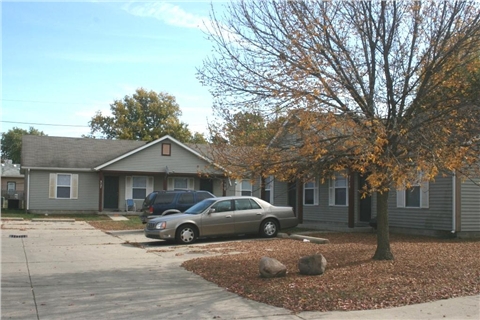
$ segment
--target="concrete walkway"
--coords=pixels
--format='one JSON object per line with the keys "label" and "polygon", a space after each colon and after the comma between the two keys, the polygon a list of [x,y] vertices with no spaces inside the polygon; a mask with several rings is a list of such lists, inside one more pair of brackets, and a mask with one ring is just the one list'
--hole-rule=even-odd
{"label": "concrete walkway", "polygon": [[460,298],[390,309],[349,312],[305,312],[294,315],[288,310],[267,305],[239,297],[181,268],[180,264],[186,260],[211,254],[202,250],[203,242],[192,246],[174,246],[145,238],[142,231],[120,231],[107,234],[93,228],[84,222],[12,221],[2,221],[1,312],[2,319],[268,319],[273,320],[296,319],[480,319],[480,296]]}

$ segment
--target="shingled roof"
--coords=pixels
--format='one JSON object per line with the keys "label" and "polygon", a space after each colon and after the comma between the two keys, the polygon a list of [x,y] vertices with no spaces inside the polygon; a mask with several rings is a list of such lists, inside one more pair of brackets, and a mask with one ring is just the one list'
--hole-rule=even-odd
{"label": "shingled roof", "polygon": [[122,155],[145,145],[146,141],[116,140],[58,137],[46,136],[24,135],[22,143],[22,162],[21,164],[23,168],[68,168],[91,169]]}

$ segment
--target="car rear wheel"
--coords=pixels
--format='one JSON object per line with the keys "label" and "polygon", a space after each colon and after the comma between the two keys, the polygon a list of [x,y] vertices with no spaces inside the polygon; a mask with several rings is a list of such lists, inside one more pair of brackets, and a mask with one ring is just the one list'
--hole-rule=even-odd
{"label": "car rear wheel", "polygon": [[192,225],[183,225],[178,228],[176,234],[176,239],[178,243],[183,244],[189,244],[194,243],[198,235],[196,228]]}
{"label": "car rear wheel", "polygon": [[262,237],[270,238],[276,236],[278,232],[278,224],[275,220],[271,219],[268,219],[261,223],[260,233]]}

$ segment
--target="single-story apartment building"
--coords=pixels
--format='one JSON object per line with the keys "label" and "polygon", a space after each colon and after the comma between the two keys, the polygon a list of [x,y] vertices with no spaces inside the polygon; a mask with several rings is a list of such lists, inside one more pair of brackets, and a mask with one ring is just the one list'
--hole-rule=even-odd
{"label": "single-story apartment building", "polygon": [[[339,175],[322,184],[320,177],[307,182],[298,181],[284,182],[268,176],[262,191],[260,180],[234,180],[229,178],[227,172],[208,158],[206,146],[181,143],[168,135],[152,142],[40,136],[25,135],[23,139],[22,166],[25,172],[25,209],[30,212],[93,212],[126,211],[126,199],[133,199],[139,209],[145,197],[153,190],[192,189],[209,191],[217,196],[232,195],[255,195],[275,205],[291,205],[303,225],[321,225],[325,227],[347,227],[352,228],[368,226],[370,219],[376,216],[376,196],[362,197],[360,191],[365,178],[355,172],[347,176]],[[465,180],[451,173],[408,190],[391,190],[389,200],[389,221],[392,230],[407,232],[442,235],[480,236],[480,179]]]}

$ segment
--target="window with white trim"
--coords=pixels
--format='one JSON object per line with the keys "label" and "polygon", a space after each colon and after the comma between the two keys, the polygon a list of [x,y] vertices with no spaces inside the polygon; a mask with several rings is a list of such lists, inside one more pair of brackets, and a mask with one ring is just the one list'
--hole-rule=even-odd
{"label": "window with white trim", "polygon": [[397,190],[397,207],[412,208],[429,208],[429,182],[424,182],[419,184],[418,184],[404,190]]}
{"label": "window with white trim", "polygon": [[252,189],[253,191],[252,185],[250,181],[251,180],[242,180],[241,185],[241,195],[244,196],[252,196]]}
{"label": "window with white trim", "polygon": [[265,178],[265,196],[263,200],[264,200],[272,204],[273,204],[273,195],[274,181],[274,177],[272,176],[268,176],[270,177]]}
{"label": "window with white trim", "polygon": [[329,180],[329,206],[348,206],[348,177],[341,174],[335,174],[335,177]]}
{"label": "window with white trim", "polygon": [[130,199],[141,200],[145,199],[147,195],[153,191],[154,178],[151,176],[125,176],[125,199]]}
{"label": "window with white trim", "polygon": [[190,190],[194,190],[195,188],[195,182],[193,178],[181,177],[172,177],[168,178],[168,183],[167,188],[168,190],[181,189],[186,190],[186,189]]}
{"label": "window with white trim", "polygon": [[303,190],[303,200],[304,198],[303,204],[306,205],[318,205],[318,187],[316,181],[317,180],[311,180],[311,181],[304,183]]}
{"label": "window with white trim", "polygon": [[62,173],[51,173],[49,180],[49,199],[78,199],[78,174]]}
{"label": "window with white trim", "polygon": [[132,198],[135,199],[145,199],[145,198],[147,194],[147,177],[143,176],[133,176],[132,179]]}

